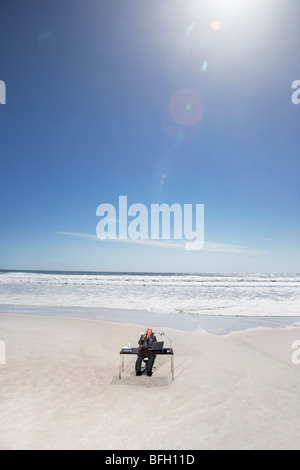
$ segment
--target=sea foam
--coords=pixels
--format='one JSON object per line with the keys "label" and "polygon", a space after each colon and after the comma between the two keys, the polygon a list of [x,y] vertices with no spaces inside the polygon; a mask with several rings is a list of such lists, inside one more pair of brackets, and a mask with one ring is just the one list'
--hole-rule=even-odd
{"label": "sea foam", "polygon": [[0,304],[5,305],[28,306],[85,307],[129,309],[176,315],[184,314],[195,315],[228,315],[251,316],[298,316],[300,301],[300,275],[294,274],[287,275],[273,274],[149,274],[145,273],[131,274],[94,273],[74,272],[0,272]]}

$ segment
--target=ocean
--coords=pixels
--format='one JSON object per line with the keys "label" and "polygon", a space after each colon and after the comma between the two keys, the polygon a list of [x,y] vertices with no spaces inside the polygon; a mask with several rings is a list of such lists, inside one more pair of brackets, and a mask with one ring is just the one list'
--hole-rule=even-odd
{"label": "ocean", "polygon": [[74,307],[100,309],[121,309],[143,311],[156,314],[198,316],[207,315],[211,316],[290,317],[299,316],[300,298],[300,274],[169,274],[149,273],[116,273],[33,271],[19,272],[1,270],[0,275],[0,305],[5,306],[28,307]]}

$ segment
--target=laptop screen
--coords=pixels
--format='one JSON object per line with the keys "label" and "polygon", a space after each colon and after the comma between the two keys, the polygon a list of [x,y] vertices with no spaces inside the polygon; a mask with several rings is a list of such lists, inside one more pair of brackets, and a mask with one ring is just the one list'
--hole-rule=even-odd
{"label": "laptop screen", "polygon": [[154,342],[152,347],[152,351],[161,351],[163,348],[164,344],[163,340],[162,342]]}

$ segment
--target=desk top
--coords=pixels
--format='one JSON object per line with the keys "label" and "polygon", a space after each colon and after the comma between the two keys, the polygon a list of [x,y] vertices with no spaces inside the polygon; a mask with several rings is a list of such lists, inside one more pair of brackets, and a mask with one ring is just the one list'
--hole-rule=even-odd
{"label": "desk top", "polygon": [[163,350],[161,351],[152,351],[147,349],[137,348],[133,348],[129,349],[121,349],[120,354],[124,354],[143,355],[152,355],[150,354],[157,355],[173,355],[174,353],[173,349],[171,348],[163,348]]}

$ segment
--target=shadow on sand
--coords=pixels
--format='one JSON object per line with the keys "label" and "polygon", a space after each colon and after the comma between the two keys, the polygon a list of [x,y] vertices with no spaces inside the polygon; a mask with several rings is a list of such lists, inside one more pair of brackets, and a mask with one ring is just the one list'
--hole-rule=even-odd
{"label": "shadow on sand", "polygon": [[137,386],[150,388],[157,387],[168,386],[172,381],[172,374],[163,367],[158,367],[158,369],[155,368],[152,376],[150,377],[146,375],[146,373],[140,376],[136,376],[132,363],[127,366],[122,374],[121,379],[119,378],[119,374],[116,374],[113,378],[111,384],[114,385],[120,385]]}

